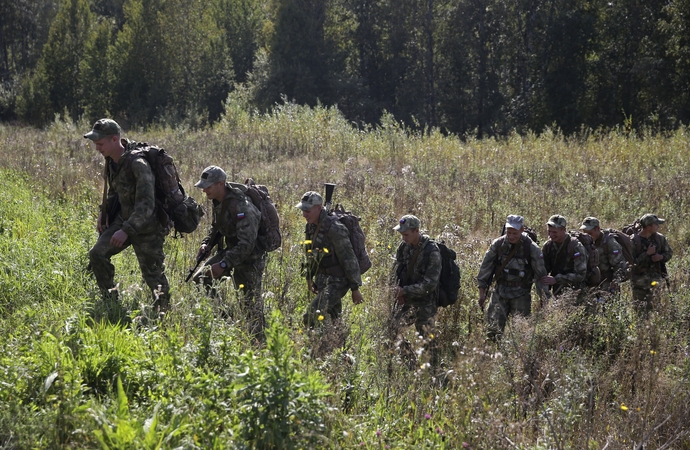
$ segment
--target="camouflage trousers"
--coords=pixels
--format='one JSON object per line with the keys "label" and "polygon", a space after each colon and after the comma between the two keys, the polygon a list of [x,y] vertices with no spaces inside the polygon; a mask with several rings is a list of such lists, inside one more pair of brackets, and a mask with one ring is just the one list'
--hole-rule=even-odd
{"label": "camouflage trousers", "polygon": [[105,297],[115,286],[114,278],[115,270],[110,259],[132,245],[144,280],[153,293],[155,300],[154,306],[158,306],[162,310],[169,308],[169,283],[165,273],[163,245],[165,236],[162,230],[156,233],[139,234],[135,236],[129,236],[122,247],[111,246],[110,241],[114,233],[122,228],[123,218],[119,215],[115,220],[99,237],[96,243],[89,251],[90,266],[95,276],[101,292]]}
{"label": "camouflage trousers", "polygon": [[487,311],[486,318],[487,328],[487,336],[493,340],[502,335],[509,316],[514,313],[526,316],[531,315],[531,291],[527,290],[523,295],[513,298],[507,298],[500,296],[497,291],[493,291]]}
{"label": "camouflage trousers", "polygon": [[662,288],[667,284],[662,274],[652,272],[639,275],[632,275],[631,280],[632,290],[633,306],[638,313],[645,315],[652,311],[655,303],[657,303]]}
{"label": "camouflage trousers", "polygon": [[434,332],[435,322],[435,318],[437,311],[437,306],[435,300],[416,304],[405,304],[400,308],[395,310],[392,318],[391,329],[391,333],[395,336],[399,335],[403,329],[414,324],[417,334],[426,337]]}
{"label": "camouflage trousers", "polygon": [[317,295],[312,301],[306,312],[303,316],[303,322],[305,327],[314,327],[319,316],[325,313],[329,314],[332,320],[336,320],[342,313],[342,299],[350,289],[350,284],[347,278],[318,273],[315,277],[315,284],[317,291]]}
{"label": "camouflage trousers", "polygon": [[[248,261],[225,270],[220,277],[232,277],[234,287],[238,292],[241,300],[241,304],[246,316],[248,332],[259,340],[263,341],[263,332],[265,325],[264,305],[262,295],[262,277],[266,262],[266,253],[258,257],[253,257]],[[214,279],[205,275],[209,270],[205,268],[196,274],[193,279],[195,283],[204,285],[210,295],[215,296],[216,292],[213,285]],[[223,254],[217,254],[205,262],[205,266],[210,266],[219,262],[223,259]]]}

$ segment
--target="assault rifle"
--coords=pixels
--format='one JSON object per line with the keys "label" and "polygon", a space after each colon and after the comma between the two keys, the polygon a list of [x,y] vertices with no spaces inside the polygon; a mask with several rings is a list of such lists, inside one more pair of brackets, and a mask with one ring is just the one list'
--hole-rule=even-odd
{"label": "assault rifle", "polygon": [[327,211],[330,211],[331,204],[332,202],[332,198],[336,184],[330,183],[325,183],[326,193],[326,199],[325,204],[324,206]]}
{"label": "assault rifle", "polygon": [[200,265],[207,257],[211,252],[214,247],[219,244],[220,239],[222,236],[220,232],[217,230],[213,237],[206,246],[206,251],[198,255],[196,260],[196,264],[189,272],[184,282],[189,282],[189,281],[198,269]]}

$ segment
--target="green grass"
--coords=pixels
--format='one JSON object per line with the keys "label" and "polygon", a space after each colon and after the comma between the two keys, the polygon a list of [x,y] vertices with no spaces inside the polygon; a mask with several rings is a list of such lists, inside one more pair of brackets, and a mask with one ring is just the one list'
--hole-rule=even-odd
{"label": "green grass", "polygon": [[[650,448],[688,448],[690,337],[687,247],[690,231],[686,216],[690,175],[690,137],[686,128],[667,135],[628,135],[620,131],[584,133],[568,140],[555,131],[500,140],[461,139],[436,132],[410,133],[388,116],[379,129],[354,130],[335,109],[283,105],[270,115],[252,115],[231,99],[226,117],[215,128],[196,132],[179,129],[130,130],[126,136],[164,146],[173,154],[187,190],[209,208],[203,194],[192,186],[205,166],[221,165],[236,182],[250,176],[269,187],[281,215],[284,246],[271,254],[264,277],[264,297],[271,325],[267,347],[253,347],[242,323],[218,318],[219,307],[238,308],[234,291],[223,289],[224,306],[183,281],[209,224],[206,216],[201,231],[165,242],[166,262],[174,306],[163,326],[141,326],[141,311],[152,301],[141,279],[134,253],[127,250],[114,259],[124,309],[116,315],[98,300],[95,282],[86,269],[88,248],[96,241],[95,216],[101,193],[102,158],[81,136],[91,124],[57,121],[46,130],[0,126],[0,448],[461,448],[465,442],[472,448],[625,448],[644,442]],[[672,289],[662,291],[657,312],[644,322],[631,311],[629,286],[596,315],[589,314],[565,300],[535,307],[532,318],[513,320],[500,346],[487,344],[473,280],[489,242],[498,235],[506,214],[522,214],[545,242],[545,220],[554,213],[566,215],[572,228],[586,216],[598,216],[605,226],[620,227],[649,211],[667,219],[664,230],[675,252],[670,265]],[[403,213],[417,214],[430,235],[442,238],[457,251],[463,274],[460,303],[439,312],[437,337],[444,369],[435,374],[421,367],[427,356],[421,353],[419,368],[409,369],[389,347],[384,326],[392,303],[388,276],[399,237],[391,229]],[[309,300],[300,272],[304,220],[294,206],[305,191],[322,188],[324,182],[337,182],[335,199],[361,216],[374,267],[364,275],[364,304],[356,307],[344,298],[344,333],[326,327],[313,335],[301,329],[301,316]]]}

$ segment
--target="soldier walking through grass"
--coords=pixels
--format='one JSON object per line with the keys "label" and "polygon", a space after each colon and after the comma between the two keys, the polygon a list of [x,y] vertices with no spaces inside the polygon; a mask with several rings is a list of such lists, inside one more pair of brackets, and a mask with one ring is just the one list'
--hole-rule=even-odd
{"label": "soldier walking through grass", "polygon": [[262,275],[265,267],[266,253],[259,244],[258,237],[261,213],[245,193],[247,189],[245,185],[226,181],[228,177],[221,167],[209,166],[203,170],[200,180],[194,185],[201,189],[213,203],[212,226],[207,236],[203,239],[196,258],[201,260],[211,252],[213,244],[218,246],[218,253],[205,262],[205,267],[194,276],[194,282],[203,284],[214,296],[213,282],[222,278],[232,276],[234,286],[238,291],[241,298],[242,306],[246,312],[249,332],[262,342],[265,321],[261,293]]}
{"label": "soldier walking through grass", "polygon": [[569,235],[566,230],[567,223],[566,218],[560,215],[554,215],[549,218],[547,224],[549,239],[542,248],[544,264],[548,274],[540,279],[541,283],[550,287],[554,295],[559,295],[567,288],[578,291],[584,287],[584,282],[587,275],[587,260],[588,256],[584,247],[577,239]]}
{"label": "soldier walking through grass", "polygon": [[624,281],[628,278],[628,265],[621,245],[610,230],[601,230],[600,225],[600,221],[594,217],[588,217],[583,220],[580,230],[590,235],[599,254],[599,267],[601,274],[601,282],[598,288],[599,290],[611,293],[618,292],[620,283]]}
{"label": "soldier walking through grass", "polygon": [[94,142],[97,151],[105,157],[105,177],[109,187],[101,207],[96,230],[101,234],[96,243],[89,252],[90,265],[104,298],[118,301],[118,293],[114,280],[115,271],[110,259],[131,245],[136,255],[144,280],[154,294],[154,309],[161,313],[169,309],[169,284],[165,273],[163,245],[167,230],[158,219],[155,197],[155,176],[145,158],[133,156],[131,152],[137,143],[121,138],[121,127],[112,119],[101,119],[95,123],[92,130],[83,136]]}
{"label": "soldier walking through grass", "polygon": [[518,215],[509,215],[506,220],[505,227],[505,235],[493,241],[486,253],[477,276],[477,282],[479,290],[479,305],[483,311],[487,294],[492,278],[495,278],[496,286],[492,294],[486,315],[487,336],[494,341],[502,335],[509,316],[514,313],[524,316],[530,316],[532,299],[531,294],[532,286],[536,278],[539,297],[548,295],[548,287],[540,281],[547,275],[543,260],[542,252],[538,245],[525,233],[524,218]]}
{"label": "soldier walking through grass", "polygon": [[632,241],[634,264],[631,274],[634,307],[645,316],[654,308],[655,293],[659,292],[668,275],[666,267],[666,263],[671,259],[673,252],[665,236],[658,232],[659,226],[665,223],[665,219],[660,219],[654,214],[644,214],[639,221],[643,229],[633,236]]}
{"label": "soldier walking through grass", "polygon": [[306,221],[304,246],[308,256],[305,271],[309,290],[316,294],[303,317],[305,327],[314,327],[320,316],[328,313],[333,321],[340,317],[342,310],[342,299],[350,290],[354,305],[364,302],[359,288],[362,284],[359,263],[351,243],[347,227],[339,221],[337,217],[329,214],[323,206],[323,198],[318,192],[310,191],[304,194],[296,207],[301,210]]}
{"label": "soldier walking through grass", "polygon": [[396,281],[395,294],[395,307],[390,328],[393,339],[409,348],[409,344],[401,337],[402,330],[414,323],[417,334],[425,338],[428,342],[427,349],[430,355],[431,363],[435,365],[437,357],[434,332],[437,309],[437,302],[442,263],[440,251],[436,243],[428,236],[420,232],[421,221],[414,215],[404,215],[392,230],[399,232],[402,240],[396,251],[395,276]]}

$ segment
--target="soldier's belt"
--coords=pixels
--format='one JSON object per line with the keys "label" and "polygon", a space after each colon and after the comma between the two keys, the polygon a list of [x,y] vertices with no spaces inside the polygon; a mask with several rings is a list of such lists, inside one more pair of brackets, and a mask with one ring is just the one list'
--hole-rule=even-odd
{"label": "soldier's belt", "polygon": [[532,284],[532,282],[526,281],[509,281],[497,280],[497,284],[502,286],[509,287],[516,287],[531,288]]}

